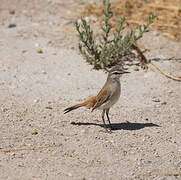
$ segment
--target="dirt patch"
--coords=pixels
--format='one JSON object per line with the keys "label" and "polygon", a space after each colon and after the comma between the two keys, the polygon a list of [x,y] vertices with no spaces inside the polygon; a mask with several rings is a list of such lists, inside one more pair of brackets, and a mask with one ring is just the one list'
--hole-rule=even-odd
{"label": "dirt patch", "polygon": [[[180,0],[171,1],[169,0],[156,0],[152,1],[142,0],[134,0],[130,1],[124,0],[125,1],[120,0],[122,1],[117,1],[112,3],[112,9],[114,16],[114,17],[111,22],[115,25],[117,24],[122,16],[125,16],[129,25],[135,27],[142,24],[146,23],[148,16],[152,13],[156,14],[157,18],[154,22],[154,24],[150,27],[155,30],[159,30],[162,34],[172,39],[179,41],[181,40],[181,4]],[[102,17],[103,13],[103,7],[104,6],[91,3],[87,4],[82,12],[83,17],[84,16],[95,16],[101,19],[100,17]]]}

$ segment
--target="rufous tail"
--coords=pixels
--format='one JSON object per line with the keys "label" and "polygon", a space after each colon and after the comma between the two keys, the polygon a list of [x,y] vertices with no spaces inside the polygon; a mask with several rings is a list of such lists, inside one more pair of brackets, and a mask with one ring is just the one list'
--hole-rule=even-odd
{"label": "rufous tail", "polygon": [[64,114],[65,114],[80,107],[85,106],[85,104],[83,103],[79,104],[78,104],[65,109],[64,110]]}
{"label": "rufous tail", "polygon": [[92,106],[95,104],[96,100],[96,96],[93,96],[86,101],[82,103],[78,104],[75,105],[65,109],[64,111],[64,115],[65,114],[80,107],[86,106],[88,108],[94,107]]}

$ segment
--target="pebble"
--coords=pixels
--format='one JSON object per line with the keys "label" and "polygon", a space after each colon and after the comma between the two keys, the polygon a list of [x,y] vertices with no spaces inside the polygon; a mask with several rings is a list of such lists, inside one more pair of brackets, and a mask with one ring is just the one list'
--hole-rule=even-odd
{"label": "pebble", "polygon": [[155,98],[151,100],[154,102],[160,102],[160,99]]}
{"label": "pebble", "polygon": [[8,111],[8,108],[3,108],[2,111],[4,112]]}
{"label": "pebble", "polygon": [[41,45],[39,43],[35,43],[35,47],[39,47]]}
{"label": "pebble", "polygon": [[38,133],[36,130],[32,130],[31,133],[33,135],[37,135]]}
{"label": "pebble", "polygon": [[68,173],[68,176],[72,177],[72,174],[70,173]]}
{"label": "pebble", "polygon": [[158,104],[157,104],[153,107],[158,108],[161,106]]}
{"label": "pebble", "polygon": [[166,105],[168,103],[164,101],[165,102],[160,103],[163,105]]}
{"label": "pebble", "polygon": [[22,50],[22,53],[26,53],[28,51],[26,50]]}
{"label": "pebble", "polygon": [[37,103],[39,102],[39,99],[33,99],[35,100],[32,102]]}
{"label": "pebble", "polygon": [[53,109],[51,106],[47,106],[44,108],[49,109],[51,109],[49,110]]}
{"label": "pebble", "polygon": [[47,74],[47,72],[46,71],[42,71],[42,74]]}
{"label": "pebble", "polygon": [[10,24],[9,23],[8,28],[12,28],[16,27],[16,24]]}
{"label": "pebble", "polygon": [[40,54],[44,53],[43,52],[43,50],[41,49],[37,49],[36,52]]}
{"label": "pebble", "polygon": [[113,145],[115,143],[114,140],[110,140],[110,141]]}
{"label": "pebble", "polygon": [[15,10],[13,9],[9,9],[9,14],[13,14],[11,15],[15,14]]}

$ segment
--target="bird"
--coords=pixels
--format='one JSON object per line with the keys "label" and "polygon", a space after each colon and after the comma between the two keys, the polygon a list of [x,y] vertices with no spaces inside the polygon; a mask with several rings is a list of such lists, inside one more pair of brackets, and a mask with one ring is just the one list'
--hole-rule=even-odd
{"label": "bird", "polygon": [[[120,96],[121,92],[121,88],[120,77],[123,75],[121,74],[129,73],[129,72],[119,66],[114,66],[108,73],[107,79],[104,85],[97,95],[95,96],[90,97],[89,99],[83,102],[64,109],[64,114],[68,113],[71,111],[81,107],[86,107],[90,109],[92,109],[92,113],[95,109],[102,110],[102,119],[105,130],[110,133],[112,132],[113,128],[110,121],[109,114],[110,109],[118,100]],[[110,128],[107,128],[107,126],[105,122],[105,115],[106,113],[107,120]]]}

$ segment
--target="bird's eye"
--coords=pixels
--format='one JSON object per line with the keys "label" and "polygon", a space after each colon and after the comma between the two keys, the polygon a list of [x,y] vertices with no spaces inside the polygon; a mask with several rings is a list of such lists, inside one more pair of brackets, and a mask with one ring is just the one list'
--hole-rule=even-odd
{"label": "bird's eye", "polygon": [[121,73],[119,72],[115,71],[117,72],[113,72],[113,74],[117,75]]}

